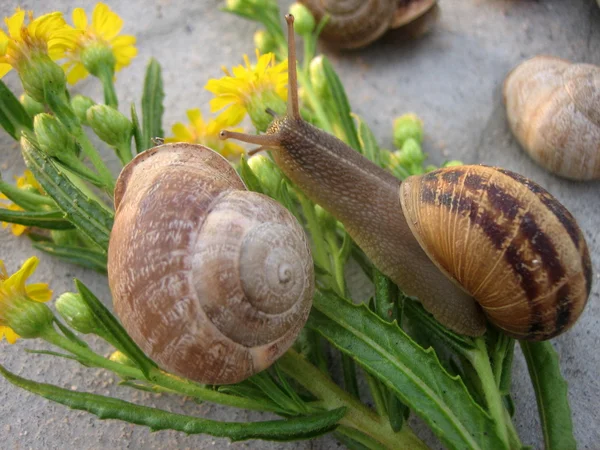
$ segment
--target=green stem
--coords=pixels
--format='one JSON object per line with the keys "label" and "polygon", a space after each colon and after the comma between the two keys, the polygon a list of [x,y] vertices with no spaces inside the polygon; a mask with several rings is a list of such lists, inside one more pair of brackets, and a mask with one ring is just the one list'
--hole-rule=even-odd
{"label": "green stem", "polygon": [[114,215],[114,209],[105,204],[103,200],[95,194],[81,178],[66,168],[62,168],[68,179],[83,193],[90,199],[96,202],[100,206],[104,209]]}
{"label": "green stem", "polygon": [[514,427],[511,420],[506,421],[507,417],[501,394],[498,389],[492,368],[491,368],[489,356],[484,338],[478,338],[473,340],[476,346],[476,350],[468,352],[467,355],[481,382],[481,386],[487,406],[487,410],[494,419],[497,427],[499,437],[505,442],[507,448],[512,448],[509,444],[509,430]]}
{"label": "green stem", "polygon": [[[185,395],[201,400],[234,407],[252,410],[278,412],[280,411],[267,408],[265,404],[251,399],[221,393],[167,373],[159,369],[153,369],[150,374],[150,381],[160,387],[172,390]],[[113,372],[123,378],[130,379],[135,379],[145,382],[149,381],[139,369],[112,361],[97,354],[88,348],[82,346],[57,333],[54,328],[48,328],[41,337],[48,342],[73,354],[88,366],[102,368]]]}
{"label": "green stem", "polygon": [[325,240],[320,226],[317,219],[314,206],[301,192],[297,191],[297,196],[302,208],[303,214],[307,222],[308,226],[314,245],[314,259],[321,268],[329,269],[330,265],[330,261],[324,244]]}
{"label": "green stem", "polygon": [[344,267],[345,263],[339,255],[340,251],[337,240],[337,236],[335,232],[327,231],[325,235],[325,239],[328,245],[330,254],[333,256],[333,270],[334,276],[336,283],[336,290],[341,297],[345,299],[345,286]]}
{"label": "green stem", "polygon": [[314,91],[310,82],[310,78],[302,71],[298,71],[297,75],[299,83],[304,89],[304,91],[317,118],[319,127],[331,134],[334,134],[333,126],[321,104],[317,95]]}
{"label": "green stem", "polygon": [[347,407],[347,412],[339,425],[357,430],[388,449],[408,449],[415,450],[428,448],[406,425],[397,434],[392,430],[386,418],[379,416],[365,405],[339,387],[314,366],[293,350],[289,350],[284,356],[278,360],[279,366],[287,375],[295,380],[314,395],[323,401],[327,408]]}
{"label": "green stem", "polygon": [[104,184],[107,193],[112,196],[115,188],[115,181],[110,171],[103,161],[99,154],[83,130],[81,126],[78,126],[73,132],[74,136],[81,146],[83,152],[89,159],[98,172]]}
{"label": "green stem", "polygon": [[372,396],[375,404],[375,408],[378,414],[384,417],[388,415],[386,404],[383,394],[382,389],[384,386],[374,377],[368,373],[365,373],[366,379]]}
{"label": "green stem", "polygon": [[112,107],[116,109],[118,108],[118,99],[114,85],[114,69],[107,65],[102,65],[100,70],[98,72],[97,76],[100,80],[102,82],[104,93],[105,104]]}
{"label": "green stem", "polygon": [[119,158],[122,164],[125,165],[130,162],[133,158],[133,154],[132,154],[130,142],[126,143],[119,144],[117,147],[115,147],[117,155]]}

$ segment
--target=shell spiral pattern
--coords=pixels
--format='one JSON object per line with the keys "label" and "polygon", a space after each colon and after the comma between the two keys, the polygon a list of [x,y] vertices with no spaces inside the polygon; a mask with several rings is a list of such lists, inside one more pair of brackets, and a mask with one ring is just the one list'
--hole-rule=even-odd
{"label": "shell spiral pattern", "polygon": [[208,148],[189,144],[171,144],[154,148],[139,155],[121,172],[115,193],[116,216],[109,248],[109,282],[116,312],[134,341],[162,367],[179,375],[207,384],[226,384],[238,382],[266,368],[290,347],[308,317],[314,289],[313,264],[307,240],[301,227],[289,212],[268,197],[247,191],[242,181],[226,160]]}
{"label": "shell spiral pattern", "polygon": [[517,174],[504,169],[482,166],[461,166],[437,170],[422,176],[410,177],[402,183],[401,194],[402,207],[410,227],[425,251],[436,264],[478,301],[490,321],[508,334],[518,339],[539,340],[549,339],[568,329],[577,319],[583,310],[591,289],[592,273],[590,255],[584,238],[573,217],[559,202],[540,186]]}

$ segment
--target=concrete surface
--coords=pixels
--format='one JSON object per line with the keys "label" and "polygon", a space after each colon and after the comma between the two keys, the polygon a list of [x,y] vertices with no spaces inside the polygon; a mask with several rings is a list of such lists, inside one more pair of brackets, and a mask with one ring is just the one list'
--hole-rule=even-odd
{"label": "concrete surface", "polygon": [[[391,119],[411,110],[423,118],[426,126],[426,148],[435,163],[447,158],[502,166],[520,172],[544,186],[571,210],[585,233],[596,270],[593,292],[583,317],[571,331],[553,341],[561,357],[563,372],[570,385],[569,393],[579,448],[600,449],[600,352],[600,315],[598,270],[600,266],[600,183],[568,183],[541,170],[522,152],[508,130],[499,89],[506,73],[523,59],[543,52],[572,60],[600,64],[600,10],[594,0],[440,0],[441,16],[432,33],[417,41],[400,44],[387,41],[368,49],[346,54],[329,54],[347,89],[355,112],[366,118],[383,145],[391,148]],[[217,11],[222,1],[131,0],[126,2],[107,1],[125,20],[125,33],[137,35],[139,52],[131,67],[118,75],[117,88],[123,105],[139,99],[145,66],[149,56],[156,56],[164,68],[166,99],[165,129],[185,118],[185,109],[200,107],[208,113],[209,93],[202,89],[208,78],[221,75],[219,67],[239,64],[243,53],[253,54],[252,35],[257,25]],[[330,436],[311,442],[284,444],[253,442],[231,444],[222,439],[171,432],[150,433],[147,429],[113,421],[99,421],[95,416],[56,405],[11,386],[0,379],[0,449],[111,449],[115,448],[158,449],[214,448],[291,449],[330,449],[339,446]],[[0,361],[16,373],[76,390],[116,395],[128,400],[221,420],[255,420],[266,416],[162,396],[154,396],[117,387],[114,376],[67,362],[22,352],[25,347],[39,348],[37,343],[21,341],[15,346],[0,344]],[[72,277],[79,277],[108,304],[110,299],[105,277],[65,264],[32,250],[27,238],[15,238],[9,231],[0,229],[0,257],[12,272],[28,257],[36,253],[42,260],[34,279],[49,281],[56,294],[72,289]],[[516,424],[524,443],[539,449],[543,447],[532,390],[521,354],[515,360],[513,394],[517,408]],[[0,138],[0,167],[6,180],[22,172],[24,167],[17,149],[4,134]],[[37,15],[55,8],[69,14],[76,5],[91,11],[94,2],[47,1],[22,1],[21,6],[34,9]],[[99,84],[90,78],[76,87],[76,91],[101,99]],[[417,432],[436,449],[440,446],[417,420],[411,420]],[[0,0],[0,14],[9,16],[16,2]],[[19,86],[13,73],[6,78],[12,87]]]}

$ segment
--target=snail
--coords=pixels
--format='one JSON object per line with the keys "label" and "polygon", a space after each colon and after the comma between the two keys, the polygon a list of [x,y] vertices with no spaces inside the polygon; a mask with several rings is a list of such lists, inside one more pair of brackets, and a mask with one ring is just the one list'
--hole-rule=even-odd
{"label": "snail", "polygon": [[537,56],[522,63],[511,71],[504,82],[504,97],[509,125],[521,145],[536,162],[554,174],[573,180],[585,180],[600,179],[600,67],[589,64],[573,64],[563,59],[547,56]]}
{"label": "snail", "polygon": [[379,38],[388,30],[403,27],[414,22],[435,11],[437,0],[299,0],[311,11],[318,23],[328,14],[329,19],[320,35],[321,39],[336,47],[349,49],[364,47]]}
{"label": "snail", "polygon": [[268,367],[289,348],[305,323],[311,306],[314,287],[313,261],[304,231],[290,212],[269,197],[248,191],[235,171],[221,155],[201,145],[178,143],[158,146],[141,153],[123,169],[118,179],[115,192],[116,214],[108,251],[108,276],[116,313],[135,342],[162,367],[178,375],[207,384],[228,384],[238,382]]}
{"label": "snail", "polygon": [[[443,168],[421,176],[412,176],[402,182],[336,138],[303,121],[299,113],[295,64],[289,64],[288,115],[276,118],[264,135],[249,135],[225,130],[221,132],[221,139],[233,138],[270,149],[278,166],[309,198],[320,205],[343,223],[347,231],[376,267],[410,295],[414,295],[442,324],[459,333],[474,336],[483,334],[486,327],[485,317],[506,333],[520,339],[539,340],[551,338],[568,329],[581,314],[590,292],[592,278],[590,257],[584,237],[571,214],[553,197],[538,185],[508,170],[482,166],[463,166]],[[286,16],[288,21],[290,61],[295,61],[293,26],[293,17]]]}

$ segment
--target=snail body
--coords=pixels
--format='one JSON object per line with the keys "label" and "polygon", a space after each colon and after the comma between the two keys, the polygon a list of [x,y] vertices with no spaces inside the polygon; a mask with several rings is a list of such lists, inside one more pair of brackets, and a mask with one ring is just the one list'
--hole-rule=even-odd
{"label": "snail body", "polygon": [[325,27],[319,37],[335,47],[348,49],[364,47],[377,39],[390,29],[396,29],[412,22],[428,13],[436,4],[437,0],[301,0],[300,2],[308,8],[319,23],[327,14],[329,19]]}
{"label": "snail body", "polygon": [[[591,288],[591,263],[586,243],[574,219],[560,203],[539,186],[512,172],[481,166],[471,166],[441,169],[430,174],[410,177],[402,182],[336,138],[303,121],[298,112],[295,67],[290,65],[288,115],[275,119],[265,135],[258,136],[222,131],[221,138],[233,138],[272,149],[275,161],[286,175],[310,198],[336,217],[377,268],[397,284],[409,295],[417,296],[427,310],[446,326],[462,334],[477,336],[485,332],[485,317],[509,334],[522,339],[539,340],[556,336],[573,324],[583,310]],[[288,18],[290,37],[290,60],[294,60],[292,19]]]}
{"label": "snail body", "polygon": [[117,182],[115,193],[116,214],[108,252],[108,276],[116,313],[135,342],[162,367],[179,375],[207,384],[226,384],[238,382],[266,368],[288,349],[308,318],[314,287],[313,262],[304,232],[293,216],[284,208],[268,197],[248,191],[235,171],[223,157],[204,146],[180,143],[159,146],[140,154],[124,168]]}
{"label": "snail body", "polygon": [[585,180],[600,179],[600,67],[588,64],[573,64],[563,59],[546,56],[537,56],[522,63],[510,72],[504,83],[504,97],[509,125],[521,145],[536,162],[554,174],[574,180]]}

